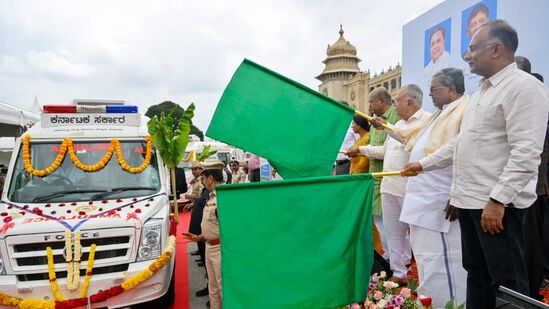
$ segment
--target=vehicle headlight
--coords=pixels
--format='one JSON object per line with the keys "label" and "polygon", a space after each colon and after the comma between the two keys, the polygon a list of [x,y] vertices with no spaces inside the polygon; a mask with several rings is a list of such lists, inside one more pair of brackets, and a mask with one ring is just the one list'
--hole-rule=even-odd
{"label": "vehicle headlight", "polygon": [[4,264],[3,258],[1,254],[0,255],[0,275],[5,275],[7,274],[6,271]]}
{"label": "vehicle headlight", "polygon": [[143,261],[148,260],[155,259],[159,257],[161,252],[162,219],[152,218],[147,220],[144,225],[139,248],[137,256],[137,261]]}

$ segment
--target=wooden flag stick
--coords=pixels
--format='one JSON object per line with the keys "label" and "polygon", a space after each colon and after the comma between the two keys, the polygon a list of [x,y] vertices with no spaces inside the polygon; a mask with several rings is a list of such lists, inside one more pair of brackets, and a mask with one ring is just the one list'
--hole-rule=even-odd
{"label": "wooden flag stick", "polygon": [[389,171],[387,172],[382,172],[372,173],[370,174],[374,177],[379,177],[394,176],[415,176],[421,173],[422,172],[416,173],[414,173],[410,172],[410,174],[402,175],[401,172],[402,171]]}
{"label": "wooden flag stick", "polygon": [[[374,118],[357,110],[355,110],[355,113],[360,116],[364,118],[369,121],[370,121]],[[387,123],[384,123],[382,126],[388,130],[397,132],[396,131],[396,129],[394,127]]]}

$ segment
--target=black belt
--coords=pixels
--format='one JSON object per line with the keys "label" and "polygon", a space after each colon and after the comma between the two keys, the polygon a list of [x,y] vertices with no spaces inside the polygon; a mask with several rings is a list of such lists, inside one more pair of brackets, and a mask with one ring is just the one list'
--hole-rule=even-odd
{"label": "black belt", "polygon": [[342,165],[350,162],[350,161],[349,159],[346,159],[342,160],[336,160],[336,164],[338,165]]}

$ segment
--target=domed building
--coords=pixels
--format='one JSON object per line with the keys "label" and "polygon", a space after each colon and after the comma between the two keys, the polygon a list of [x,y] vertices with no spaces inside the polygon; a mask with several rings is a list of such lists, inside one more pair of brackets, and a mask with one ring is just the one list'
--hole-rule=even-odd
{"label": "domed building", "polygon": [[345,101],[354,106],[361,111],[367,113],[369,112],[369,105],[368,100],[369,94],[374,88],[382,86],[387,87],[394,99],[401,83],[401,68],[399,64],[394,68],[390,67],[387,71],[383,70],[380,74],[375,73],[373,77],[370,76],[370,71],[361,71],[358,64],[361,60],[357,56],[357,48],[345,39],[342,25],[340,25],[339,36],[338,40],[333,44],[327,47],[327,57],[323,62],[325,67],[321,74],[315,77],[323,83],[318,87],[320,92],[337,100]]}

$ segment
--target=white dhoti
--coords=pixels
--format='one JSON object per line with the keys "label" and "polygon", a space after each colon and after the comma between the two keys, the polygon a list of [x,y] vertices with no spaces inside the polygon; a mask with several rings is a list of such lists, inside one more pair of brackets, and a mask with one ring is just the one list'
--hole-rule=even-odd
{"label": "white dhoti", "polygon": [[404,197],[401,197],[386,193],[382,193],[383,224],[388,243],[388,251],[390,266],[394,276],[402,278],[406,278],[411,256],[411,248],[409,236],[409,228],[408,224],[400,221],[401,212],[404,201]]}
{"label": "white dhoti", "polygon": [[419,279],[418,294],[432,297],[433,301],[433,308],[443,308],[448,301],[453,297],[455,305],[460,305],[466,301],[466,292],[467,272],[463,269],[462,262],[461,239],[461,233],[458,220],[451,222],[449,232],[438,232],[415,225],[410,224],[410,235],[412,248],[417,265]]}

